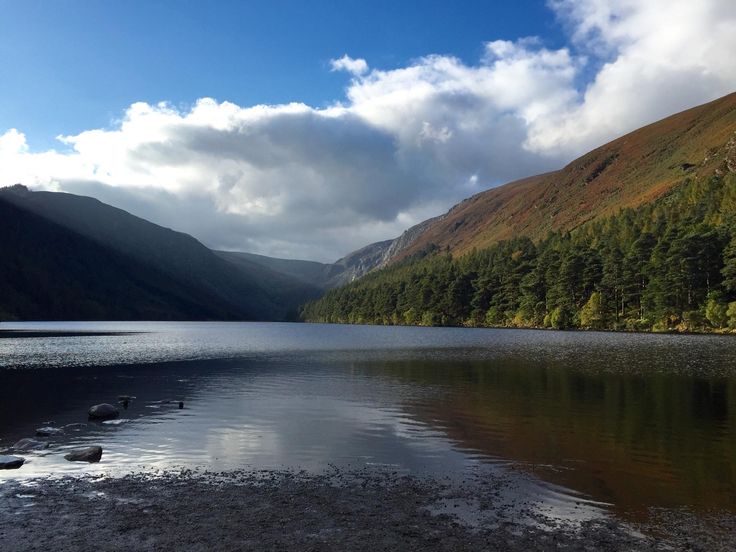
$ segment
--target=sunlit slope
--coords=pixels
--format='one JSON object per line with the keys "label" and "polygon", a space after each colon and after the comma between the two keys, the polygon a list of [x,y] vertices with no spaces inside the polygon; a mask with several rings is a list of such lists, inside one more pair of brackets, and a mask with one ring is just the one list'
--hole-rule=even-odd
{"label": "sunlit slope", "polygon": [[687,110],[637,130],[600,147],[575,160],[560,170],[516,181],[478,194],[462,202],[427,227],[415,241],[393,258],[398,259],[423,250],[433,244],[460,254],[517,236],[527,236],[537,240],[551,231],[569,231],[590,220],[608,216],[626,207],[635,207],[653,201],[689,177],[697,178],[736,170],[736,92],[710,103]]}

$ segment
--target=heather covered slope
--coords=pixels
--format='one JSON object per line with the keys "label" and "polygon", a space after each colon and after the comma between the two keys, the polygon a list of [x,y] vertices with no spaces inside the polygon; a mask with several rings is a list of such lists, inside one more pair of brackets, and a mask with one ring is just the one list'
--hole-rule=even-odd
{"label": "heather covered slope", "polygon": [[535,240],[543,238],[549,231],[569,231],[590,220],[605,218],[624,208],[633,208],[652,202],[687,178],[701,178],[736,170],[736,92],[715,101],[682,112],[637,130],[600,147],[577,159],[560,170],[520,180],[478,194],[453,207],[446,215],[435,220],[407,247],[394,256],[394,260],[404,258],[433,244],[460,254],[517,236],[525,236]]}

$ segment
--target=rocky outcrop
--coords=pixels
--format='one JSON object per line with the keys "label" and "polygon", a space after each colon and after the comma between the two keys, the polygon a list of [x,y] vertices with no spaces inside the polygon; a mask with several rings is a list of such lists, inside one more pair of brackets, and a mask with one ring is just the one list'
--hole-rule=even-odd
{"label": "rocky outcrop", "polygon": [[337,269],[342,268],[330,279],[329,287],[335,287],[349,283],[374,270],[382,268],[399,257],[403,251],[409,247],[434,223],[441,220],[444,215],[421,222],[410,228],[394,239],[374,243],[360,249],[338,260],[333,266]]}

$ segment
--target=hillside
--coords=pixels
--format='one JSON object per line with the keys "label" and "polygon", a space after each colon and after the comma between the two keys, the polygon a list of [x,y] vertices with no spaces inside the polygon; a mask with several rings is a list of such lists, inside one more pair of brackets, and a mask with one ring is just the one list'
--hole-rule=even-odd
{"label": "hillside", "polygon": [[578,159],[561,170],[515,182],[475,196],[424,225],[387,263],[347,286],[327,292],[323,298],[304,307],[303,317],[312,321],[356,323],[665,330],[736,330],[736,94],[679,114],[629,134]]}
{"label": "hillside", "polygon": [[717,173],[725,174],[736,167],[736,92],[717,100],[679,113],[625,135],[586,154],[559,170],[518,180],[480,193],[461,202],[444,214],[414,226],[395,239],[366,246],[375,252],[356,266],[349,281],[396,261],[427,250],[441,248],[460,254],[517,236],[526,236],[538,241],[552,231],[569,231],[588,221],[608,217],[623,208],[632,208],[652,202],[688,177],[697,178]]}
{"label": "hillside", "polygon": [[460,254],[517,236],[527,236],[537,241],[551,231],[569,231],[588,221],[603,218],[614,214],[623,208],[634,208],[653,201],[662,196],[687,177],[697,178],[736,169],[736,92],[710,103],[687,110],[632,132],[598,148],[573,161],[560,170],[519,180],[478,194],[453,207],[447,214],[435,220],[409,245],[393,256],[395,260],[422,250],[431,244]]}
{"label": "hillside", "polygon": [[[62,251],[69,255],[69,263],[65,266],[63,256],[58,258],[59,263],[52,273],[70,285],[77,285],[79,275],[75,259],[87,266],[95,265],[94,258],[85,257],[94,248],[102,258],[113,257],[127,265],[139,267],[134,271],[142,280],[153,274],[158,284],[155,296],[168,288],[186,290],[198,307],[185,315],[175,308],[170,311],[147,315],[155,318],[181,316],[185,318],[217,318],[255,320],[282,320],[294,318],[299,304],[317,295],[318,290],[312,286],[254,263],[231,263],[217,255],[191,236],[159,226],[92,198],[63,193],[47,192],[32,192],[21,185],[0,189],[0,196],[9,217],[5,222],[15,228],[22,227],[18,221],[23,220],[28,224],[28,236],[19,241],[10,240],[10,234],[2,234],[3,247],[17,258],[22,270],[41,262],[40,253],[47,245],[30,241],[37,226],[62,228],[71,249]],[[19,318],[27,318],[31,315],[23,309],[7,313]],[[84,315],[66,310],[66,318],[78,319]],[[118,303],[118,298],[109,296],[105,308]],[[20,286],[15,292],[21,296],[30,292]],[[124,310],[113,318],[141,317],[124,314]],[[0,308],[8,312],[3,305],[10,299],[0,298]],[[74,249],[71,244],[81,243],[80,249]],[[104,310],[109,318],[115,310]],[[44,293],[37,286],[32,293]],[[39,231],[39,235],[47,235],[47,230]]]}
{"label": "hillside", "polygon": [[736,173],[687,180],[652,203],[625,210],[605,219],[587,222],[572,233],[552,233],[536,243],[528,237],[518,237],[458,256],[439,250],[406,259],[369,274],[348,285],[328,291],[322,298],[305,306],[302,317],[309,321],[369,324],[456,325],[475,327],[534,327],[614,329],[670,331],[736,331]]}
{"label": "hillside", "polygon": [[149,320],[236,319],[241,313],[203,290],[182,284],[154,269],[30,212],[24,210],[0,198],[0,300],[0,319],[55,320],[145,319]]}

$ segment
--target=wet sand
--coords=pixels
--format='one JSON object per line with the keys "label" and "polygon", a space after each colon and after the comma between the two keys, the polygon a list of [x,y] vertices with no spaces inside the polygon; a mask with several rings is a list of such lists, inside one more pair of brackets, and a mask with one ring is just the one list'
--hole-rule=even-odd
{"label": "wet sand", "polygon": [[515,551],[544,550],[729,550],[736,548],[736,533],[733,522],[722,523],[717,530],[683,514],[662,514],[654,525],[635,527],[605,516],[596,520],[564,522],[529,508],[507,507],[499,501],[510,482],[486,478],[461,482],[411,476],[377,470],[345,471],[336,469],[320,475],[282,471],[239,471],[223,473],[190,472],[129,475],[118,478],[67,478],[4,483],[0,488],[0,550],[35,550],[296,550],[333,551],[431,550],[454,551],[502,550]]}

